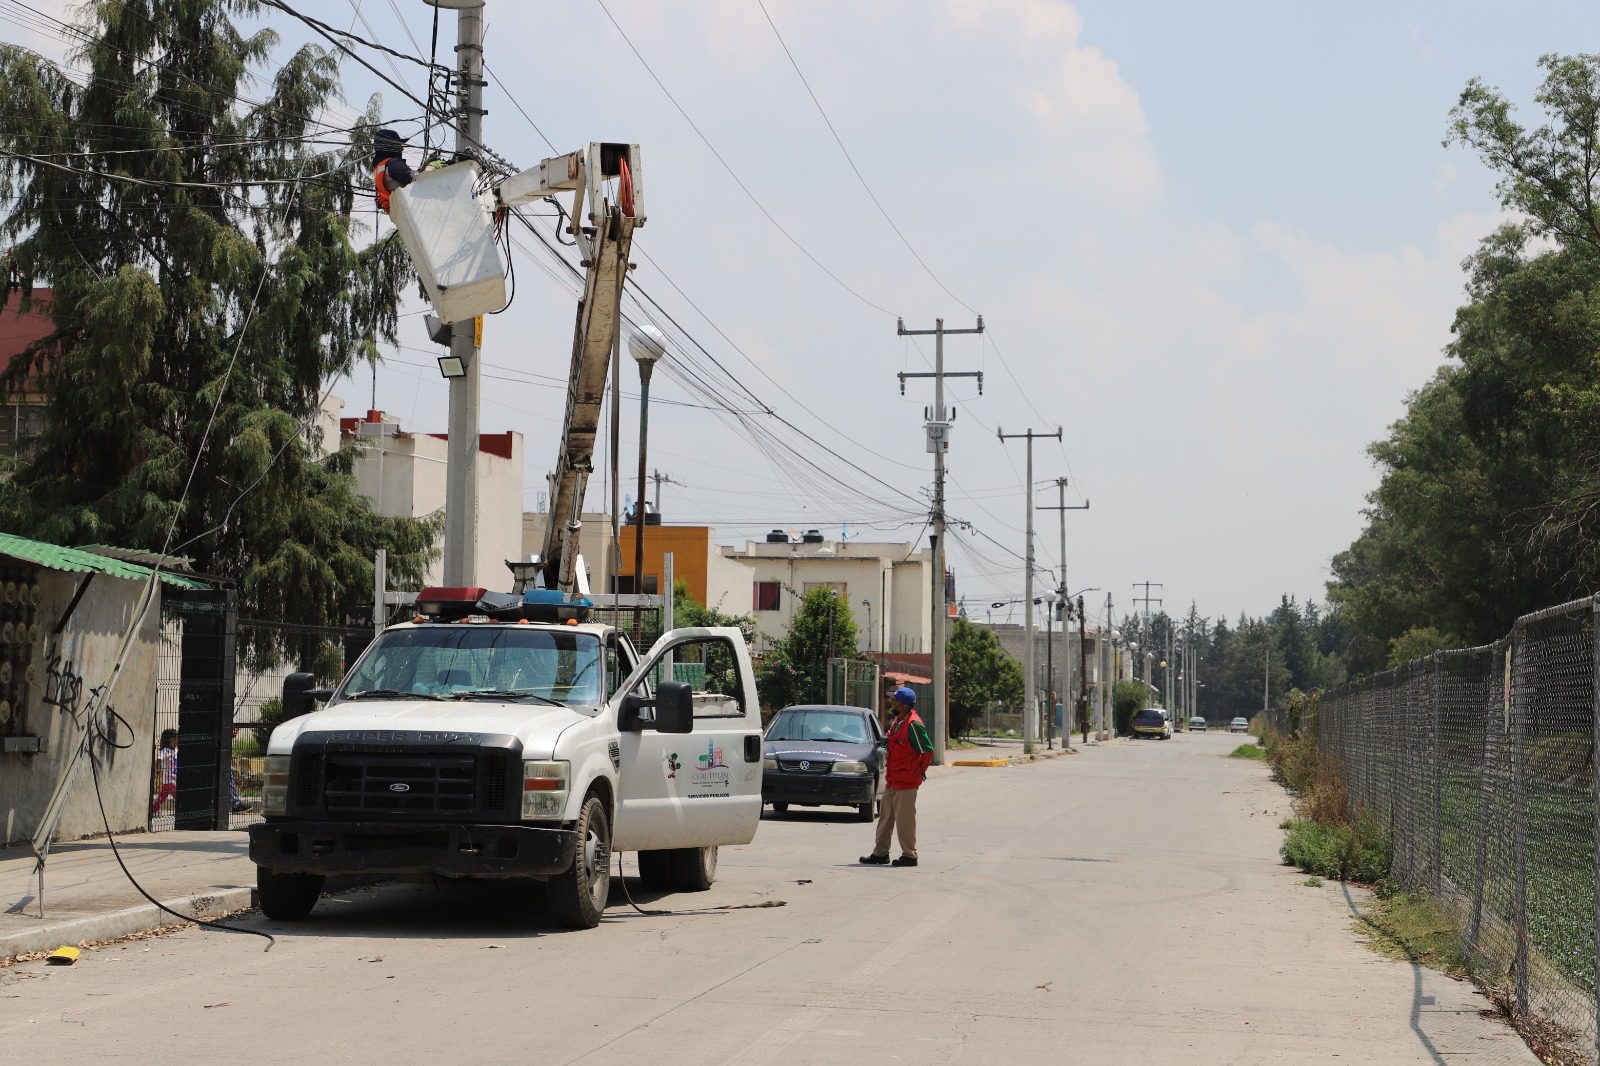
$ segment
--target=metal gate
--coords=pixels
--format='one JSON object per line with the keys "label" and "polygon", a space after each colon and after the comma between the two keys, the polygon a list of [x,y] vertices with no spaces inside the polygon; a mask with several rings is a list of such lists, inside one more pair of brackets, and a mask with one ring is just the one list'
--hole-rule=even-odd
{"label": "metal gate", "polygon": [[864,708],[874,711],[879,710],[879,668],[877,663],[867,660],[833,658],[828,661],[826,703]]}
{"label": "metal gate", "polygon": [[[229,589],[170,590],[163,595],[154,729],[157,745],[152,764],[150,830],[238,828],[257,818],[252,801],[256,783],[246,760],[234,759],[234,747],[240,730],[262,720],[263,706],[281,694],[282,678],[289,672],[306,668],[334,681],[374,637],[372,627],[323,627],[238,617],[236,593]],[[164,769],[161,738],[168,729],[178,733],[175,788],[162,788],[170,774]]]}

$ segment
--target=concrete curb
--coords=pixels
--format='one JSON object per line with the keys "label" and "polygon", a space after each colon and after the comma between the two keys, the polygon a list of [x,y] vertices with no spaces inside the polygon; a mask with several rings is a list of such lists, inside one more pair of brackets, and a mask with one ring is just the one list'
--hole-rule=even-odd
{"label": "concrete curb", "polygon": [[[147,903],[110,913],[60,920],[42,919],[35,928],[0,934],[0,962],[8,962],[20,954],[50,950],[63,945],[81,945],[87,942],[108,940],[178,924],[178,919],[151,904]],[[238,887],[162,901],[164,905],[191,918],[212,917],[257,906],[256,891],[253,887]]]}

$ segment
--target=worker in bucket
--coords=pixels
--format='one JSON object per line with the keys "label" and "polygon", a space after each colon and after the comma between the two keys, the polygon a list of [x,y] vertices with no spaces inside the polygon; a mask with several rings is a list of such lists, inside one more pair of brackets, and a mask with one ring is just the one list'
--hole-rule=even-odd
{"label": "worker in bucket", "polygon": [[395,189],[410,185],[414,179],[414,173],[402,155],[403,141],[395,131],[381,128],[375,135],[373,161],[373,178],[378,205],[385,214],[389,213],[391,192]]}

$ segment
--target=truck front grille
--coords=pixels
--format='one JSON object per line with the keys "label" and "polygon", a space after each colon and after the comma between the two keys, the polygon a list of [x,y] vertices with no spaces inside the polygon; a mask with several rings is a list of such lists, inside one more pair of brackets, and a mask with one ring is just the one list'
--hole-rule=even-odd
{"label": "truck front grille", "polygon": [[[465,816],[477,810],[478,761],[470,754],[447,756],[433,754],[341,753],[327,756],[324,797],[329,816],[360,817],[385,814]],[[496,809],[504,805],[503,769],[498,802],[494,804]]]}

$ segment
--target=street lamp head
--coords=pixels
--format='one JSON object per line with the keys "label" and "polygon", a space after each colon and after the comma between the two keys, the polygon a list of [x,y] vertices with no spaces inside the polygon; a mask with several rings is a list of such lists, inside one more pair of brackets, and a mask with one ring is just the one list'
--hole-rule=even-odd
{"label": "street lamp head", "polygon": [[641,366],[652,365],[661,359],[666,354],[666,343],[663,334],[652,325],[644,325],[639,327],[629,335],[628,342],[630,354]]}

